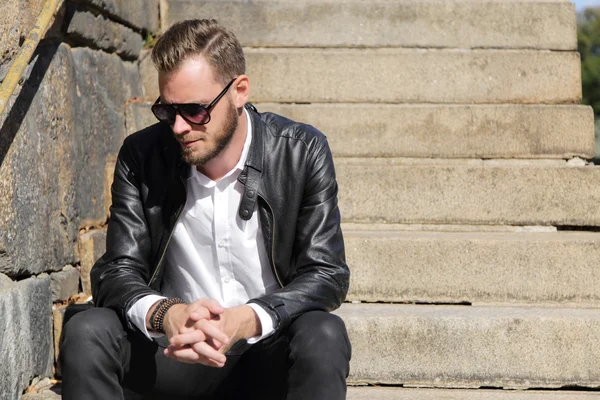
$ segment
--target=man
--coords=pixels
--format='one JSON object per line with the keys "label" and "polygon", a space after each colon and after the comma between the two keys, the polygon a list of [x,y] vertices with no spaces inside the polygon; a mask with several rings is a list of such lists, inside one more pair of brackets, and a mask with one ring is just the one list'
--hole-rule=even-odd
{"label": "man", "polygon": [[343,321],[329,312],[340,305],[348,291],[349,271],[345,262],[333,162],[325,137],[316,129],[273,114],[259,114],[247,101],[251,90],[242,49],[235,36],[212,20],[190,20],[173,25],[158,41],[151,56],[159,72],[160,97],[151,110],[161,122],[128,137],[121,148],[115,171],[106,252],[91,272],[95,308],[77,314],[66,324],[61,354],[64,399],[123,399],[123,385],[139,393],[161,394],[164,398],[321,399],[345,399],[351,349]]}

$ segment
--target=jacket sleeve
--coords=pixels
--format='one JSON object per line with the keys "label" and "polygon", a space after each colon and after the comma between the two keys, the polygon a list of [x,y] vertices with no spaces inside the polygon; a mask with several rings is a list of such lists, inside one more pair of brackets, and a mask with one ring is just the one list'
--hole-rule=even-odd
{"label": "jacket sleeve", "polygon": [[152,246],[142,203],[139,178],[140,174],[140,164],[135,151],[128,138],[124,143],[119,153],[116,165],[112,187],[112,204],[110,210],[111,215],[108,225],[106,248],[106,253],[96,262],[91,271],[91,284],[95,306],[114,309],[129,329],[134,329],[134,325],[127,319],[127,311],[139,299],[150,294],[161,295],[149,287],[147,283],[150,279],[151,259]]}
{"label": "jacket sleeve", "polygon": [[339,307],[345,299],[349,286],[350,272],[345,260],[344,244],[340,224],[340,214],[337,201],[338,187],[331,152],[324,136],[320,134],[309,153],[304,191],[297,218],[294,246],[295,275],[289,284],[273,293],[250,300],[261,305],[269,311],[277,323],[276,331],[281,331],[294,319],[306,312],[314,310],[331,311]]}

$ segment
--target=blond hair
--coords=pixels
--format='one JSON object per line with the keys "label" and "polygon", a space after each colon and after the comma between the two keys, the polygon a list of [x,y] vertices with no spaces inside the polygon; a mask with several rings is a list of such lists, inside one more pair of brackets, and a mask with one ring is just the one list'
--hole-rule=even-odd
{"label": "blond hair", "polygon": [[213,19],[193,19],[179,22],[171,26],[158,40],[152,51],[151,58],[158,71],[168,73],[177,69],[184,60],[191,56],[198,55],[203,55],[211,65],[216,79],[225,84],[237,76],[245,74],[245,59],[242,47],[233,33],[220,25]]}

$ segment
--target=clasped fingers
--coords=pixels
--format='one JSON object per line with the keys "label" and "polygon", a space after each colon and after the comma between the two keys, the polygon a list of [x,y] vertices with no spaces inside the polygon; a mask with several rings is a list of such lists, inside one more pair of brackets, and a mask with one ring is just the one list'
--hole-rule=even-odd
{"label": "clasped fingers", "polygon": [[198,363],[214,367],[224,367],[227,357],[210,346],[205,342],[199,342],[191,345],[179,346],[174,346],[172,345],[164,350],[165,355],[176,360],[187,363]]}
{"label": "clasped fingers", "polygon": [[219,343],[225,345],[229,344],[230,340],[226,334],[219,329],[216,325],[212,324],[207,320],[200,320],[194,325],[194,329],[191,331],[178,334],[170,338],[169,343],[174,346],[179,346],[192,345],[196,343],[202,342]]}

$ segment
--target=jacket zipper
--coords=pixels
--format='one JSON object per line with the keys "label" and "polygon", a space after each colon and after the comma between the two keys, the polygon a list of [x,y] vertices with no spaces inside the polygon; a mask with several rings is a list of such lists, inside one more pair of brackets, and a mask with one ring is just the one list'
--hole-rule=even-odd
{"label": "jacket zipper", "polygon": [[148,284],[150,287],[157,275],[171,240],[176,226],[180,219],[186,204],[187,200],[187,188],[184,181],[180,175],[180,179],[184,187],[185,195],[185,200],[183,204],[180,208],[175,223],[172,228],[168,239],[163,251],[156,268]]}
{"label": "jacket zipper", "polygon": [[272,222],[271,247],[271,258],[270,258],[272,270],[277,281],[281,288],[285,287],[284,286],[280,278],[275,266],[274,259],[275,235],[275,219],[273,209],[267,200],[263,196],[259,196],[267,205],[271,213],[272,218]]}

